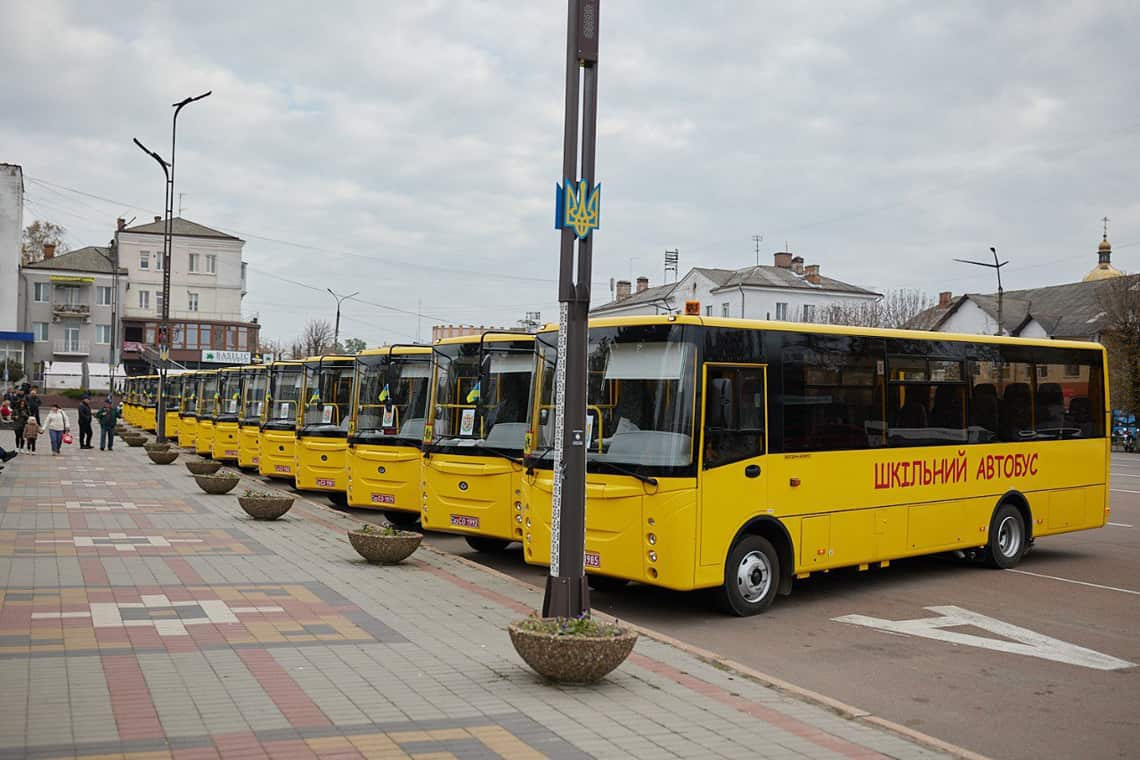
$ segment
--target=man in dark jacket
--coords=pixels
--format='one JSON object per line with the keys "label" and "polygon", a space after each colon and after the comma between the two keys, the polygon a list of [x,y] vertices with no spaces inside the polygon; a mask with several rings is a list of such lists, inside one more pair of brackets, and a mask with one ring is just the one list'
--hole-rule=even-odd
{"label": "man in dark jacket", "polygon": [[101,430],[100,445],[101,452],[105,449],[109,451],[113,449],[113,444],[115,428],[118,417],[118,411],[109,398],[104,401],[103,407],[95,414],[99,421]]}
{"label": "man in dark jacket", "polygon": [[41,402],[38,393],[38,388],[33,386],[30,391],[26,396],[26,400],[29,416],[34,418],[42,425],[40,417],[40,408]]}
{"label": "man in dark jacket", "polygon": [[84,396],[81,401],[78,411],[78,415],[80,439],[80,449],[92,449],[93,447],[91,443],[93,434],[92,421],[92,412],[88,397]]}

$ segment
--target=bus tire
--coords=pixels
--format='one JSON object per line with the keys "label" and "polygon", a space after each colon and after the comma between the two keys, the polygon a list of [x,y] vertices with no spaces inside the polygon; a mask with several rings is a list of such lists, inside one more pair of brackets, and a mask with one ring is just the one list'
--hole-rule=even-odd
{"label": "bus tire", "polygon": [[779,557],[775,549],[767,539],[756,535],[743,535],[735,543],[729,553],[725,566],[724,583],[718,590],[718,602],[724,611],[737,616],[748,616],[765,612],[772,604],[779,590],[781,574]]}
{"label": "bus tire", "polygon": [[1008,569],[1016,566],[1026,551],[1027,545],[1027,533],[1024,519],[1020,511],[1010,503],[1003,503],[994,512],[989,529],[989,538],[983,557],[985,564],[995,569]]}
{"label": "bus tire", "polygon": [[398,528],[404,529],[413,528],[420,522],[420,515],[416,513],[399,510],[384,510],[382,513],[388,522]]}
{"label": "bus tire", "polygon": [[496,553],[501,552],[506,549],[510,542],[509,540],[483,536],[467,536],[466,541],[471,548],[477,551],[487,553]]}
{"label": "bus tire", "polygon": [[618,592],[625,588],[629,583],[628,579],[596,574],[587,574],[586,578],[589,588],[593,590],[605,592]]}
{"label": "bus tire", "polygon": [[347,494],[338,492],[327,493],[328,500],[333,507],[339,510],[346,511],[348,510]]}

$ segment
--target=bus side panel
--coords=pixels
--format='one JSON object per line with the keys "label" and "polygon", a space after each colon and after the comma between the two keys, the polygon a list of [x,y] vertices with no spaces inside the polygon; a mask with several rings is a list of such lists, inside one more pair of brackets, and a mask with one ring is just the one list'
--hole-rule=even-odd
{"label": "bus side panel", "polygon": [[422,506],[420,484],[421,480],[420,463],[423,456],[418,448],[407,446],[372,445],[357,443],[349,447],[346,457],[348,464],[348,479],[347,498],[350,506],[362,508],[391,509],[419,514]]}
{"label": "bus side panel", "polygon": [[256,468],[259,460],[259,430],[257,425],[241,425],[239,427],[238,466],[244,468]]}
{"label": "bus side panel", "polygon": [[212,450],[214,435],[214,424],[212,420],[199,419],[196,439],[195,444],[195,452],[201,455],[210,455]]}

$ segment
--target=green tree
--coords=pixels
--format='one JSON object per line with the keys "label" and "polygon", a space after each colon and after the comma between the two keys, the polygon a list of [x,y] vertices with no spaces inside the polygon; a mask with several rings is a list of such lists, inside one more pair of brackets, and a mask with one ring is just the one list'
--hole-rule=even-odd
{"label": "green tree", "polygon": [[66,231],[64,227],[49,221],[35,220],[23,230],[23,235],[21,251],[21,259],[24,264],[40,261],[43,257],[43,248],[45,244],[51,244],[56,246],[55,253],[60,255],[68,250],[62,238]]}
{"label": "green tree", "polygon": [[343,353],[353,355],[357,354],[364,350],[367,346],[364,340],[356,338],[347,338],[342,343],[341,348]]}
{"label": "green tree", "polygon": [[8,383],[13,385],[19,381],[24,377],[24,370],[23,366],[19,360],[13,358],[9,358],[0,363],[0,383],[3,383],[5,367],[7,370]]}

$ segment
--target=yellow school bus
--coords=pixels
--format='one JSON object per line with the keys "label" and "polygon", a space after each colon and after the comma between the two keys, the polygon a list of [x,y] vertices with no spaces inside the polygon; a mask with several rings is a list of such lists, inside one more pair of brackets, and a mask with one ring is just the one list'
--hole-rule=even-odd
{"label": "yellow school bus", "polygon": [[423,434],[431,392],[432,350],[429,346],[396,345],[362,351],[356,358],[355,398],[347,452],[347,502],[349,506],[382,510],[388,522],[409,528],[419,522],[422,504],[420,487]]}
{"label": "yellow school bus", "polygon": [[296,471],[296,432],[297,410],[301,396],[304,367],[301,361],[276,361],[267,366],[267,392],[259,438],[259,454],[258,471],[261,475],[292,480]]}
{"label": "yellow school bus", "polygon": [[[589,326],[586,564],[592,578],[611,586],[630,580],[682,590],[713,587],[726,610],[739,616],[762,612],[798,578],[839,567],[884,567],[897,558],[956,550],[996,568],[1014,567],[1032,542],[1043,536],[1105,525],[1108,513],[1109,450],[1106,355],[1099,344],[681,316],[594,319]],[[530,416],[529,474],[526,481],[524,555],[528,561],[546,565],[550,558],[555,332],[543,332],[536,341],[539,360]]]}
{"label": "yellow school bus", "polygon": [[197,428],[195,440],[195,452],[207,458],[212,455],[214,435],[214,421],[218,400],[218,370],[200,370],[199,374],[201,378],[197,408]]}
{"label": "yellow school bus", "polygon": [[135,409],[135,381],[133,377],[125,377],[122,383],[121,395],[122,409],[122,418],[124,422],[132,425],[136,425]]}
{"label": "yellow school bus", "polygon": [[178,435],[180,399],[183,385],[182,377],[184,372],[180,370],[168,370],[164,386],[165,422],[165,436],[171,440],[176,440]]}
{"label": "yellow school bus", "polygon": [[181,376],[182,390],[178,410],[179,415],[178,434],[178,446],[185,448],[194,448],[197,434],[197,403],[200,392],[201,377],[199,371],[189,371]]}
{"label": "yellow school bus", "polygon": [[305,360],[301,397],[302,401],[298,408],[295,485],[298,489],[328,492],[333,505],[342,507],[346,505],[345,491],[347,484],[346,455],[348,430],[351,414],[355,360],[353,356],[330,356],[313,356]]}
{"label": "yellow school bus", "polygon": [[140,396],[140,404],[141,408],[139,426],[150,432],[156,432],[158,381],[158,375],[148,375],[139,378]]}
{"label": "yellow school bus", "polygon": [[463,534],[472,548],[481,551],[500,551],[514,540],[523,540],[521,485],[524,469],[521,457],[527,426],[527,404],[534,365],[534,335],[519,333],[489,333],[443,340],[434,345],[433,396],[429,406],[429,425],[425,427],[422,472],[423,503],[420,517],[423,528]]}
{"label": "yellow school bus", "polygon": [[241,387],[241,399],[239,419],[238,467],[256,469],[259,461],[259,441],[260,427],[267,389],[267,368],[263,365],[247,365],[241,369],[242,378]]}
{"label": "yellow school bus", "polygon": [[217,386],[212,418],[213,424],[213,433],[210,453],[212,458],[220,461],[236,463],[238,459],[239,435],[239,411],[241,396],[242,368],[238,366],[217,370]]}

